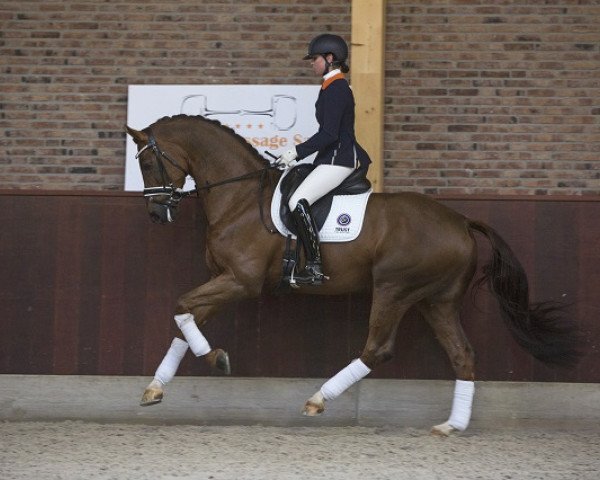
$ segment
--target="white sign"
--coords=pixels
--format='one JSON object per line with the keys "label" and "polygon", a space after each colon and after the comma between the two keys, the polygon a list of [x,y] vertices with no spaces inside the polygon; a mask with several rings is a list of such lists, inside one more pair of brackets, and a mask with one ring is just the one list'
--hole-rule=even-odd
{"label": "white sign", "polygon": [[[267,150],[276,155],[281,154],[291,146],[302,142],[315,133],[318,127],[314,114],[314,107],[320,86],[292,85],[130,85],[128,91],[128,112],[127,125],[140,131],[163,117],[181,114],[199,115],[218,120],[223,124],[235,130],[262,154]],[[125,191],[142,191],[144,187],[138,162],[135,157],[137,147],[131,138],[127,135],[126,156]],[[189,177],[184,188],[189,189],[195,187]]]}

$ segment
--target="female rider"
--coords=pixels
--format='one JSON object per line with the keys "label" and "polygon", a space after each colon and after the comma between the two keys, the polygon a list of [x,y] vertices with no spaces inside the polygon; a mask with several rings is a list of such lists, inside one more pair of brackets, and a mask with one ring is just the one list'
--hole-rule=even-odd
{"label": "female rider", "polygon": [[318,230],[311,213],[310,205],[341,184],[354,170],[362,167],[366,170],[371,161],[367,153],[356,141],[354,129],[355,114],[354,110],[355,104],[353,94],[347,81],[343,75],[350,70],[347,64],[348,48],[346,43],[340,36],[329,34],[321,34],[311,40],[305,60],[310,59],[314,73],[324,79],[315,105],[316,117],[319,127],[318,132],[304,142],[287,151],[278,158],[278,162],[290,168],[298,161],[318,151],[313,163],[316,167],[299,186],[289,201],[289,206],[306,254],[306,265],[304,270],[295,276],[297,283],[318,285],[322,283],[325,277],[323,273]]}

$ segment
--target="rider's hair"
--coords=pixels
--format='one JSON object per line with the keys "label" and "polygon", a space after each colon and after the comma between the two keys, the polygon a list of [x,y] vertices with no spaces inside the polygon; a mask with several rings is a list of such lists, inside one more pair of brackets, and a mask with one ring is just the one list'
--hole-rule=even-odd
{"label": "rider's hair", "polygon": [[330,52],[327,54],[322,55],[326,58],[326,55],[331,54],[333,58],[333,61],[329,64],[335,68],[339,68],[343,73],[345,73],[349,72],[349,67],[346,60],[341,61],[337,60],[336,56],[334,53]]}
{"label": "rider's hair", "polygon": [[349,67],[345,60],[341,62],[334,61],[332,65],[339,66],[339,67],[342,72],[345,73],[349,72]]}

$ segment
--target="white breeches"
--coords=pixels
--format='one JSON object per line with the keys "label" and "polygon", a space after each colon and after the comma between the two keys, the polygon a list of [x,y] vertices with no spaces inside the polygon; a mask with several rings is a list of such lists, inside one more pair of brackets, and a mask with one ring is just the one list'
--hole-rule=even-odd
{"label": "white breeches", "polygon": [[290,211],[294,211],[299,200],[306,199],[310,205],[322,197],[341,184],[354,170],[353,168],[335,165],[318,165],[306,178],[300,185],[290,199],[289,204]]}

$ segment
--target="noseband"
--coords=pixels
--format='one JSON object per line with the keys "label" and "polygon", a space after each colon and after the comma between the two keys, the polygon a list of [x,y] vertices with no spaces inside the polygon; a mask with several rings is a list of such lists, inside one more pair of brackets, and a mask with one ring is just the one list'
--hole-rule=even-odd
{"label": "noseband", "polygon": [[207,181],[205,186],[200,187],[196,186],[193,190],[185,191],[181,188],[176,187],[170,179],[164,165],[163,159],[165,159],[184,174],[184,179],[188,173],[180,166],[164,151],[160,149],[153,135],[148,131],[148,143],[137,152],[135,158],[138,159],[142,153],[148,149],[152,150],[157,161],[161,173],[162,181],[162,186],[154,187],[145,187],[143,190],[143,197],[169,196],[165,202],[156,202],[154,203],[166,209],[166,216],[169,222],[173,221],[170,209],[176,209],[182,199],[193,194],[197,194],[203,190],[209,190],[214,187],[252,178],[260,175],[259,202],[260,217],[263,224],[270,233],[276,233],[275,227],[268,227],[264,219],[262,192],[264,188],[264,179],[266,178],[268,170],[279,168],[271,164],[261,169],[246,174],[210,184]]}

